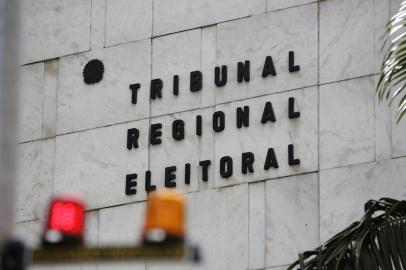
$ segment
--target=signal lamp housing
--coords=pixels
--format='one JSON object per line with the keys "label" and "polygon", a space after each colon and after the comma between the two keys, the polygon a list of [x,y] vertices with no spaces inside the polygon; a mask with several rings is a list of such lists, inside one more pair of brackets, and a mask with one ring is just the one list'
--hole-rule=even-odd
{"label": "signal lamp housing", "polygon": [[183,241],[185,234],[185,200],[181,194],[173,190],[165,189],[150,192],[147,203],[146,222],[145,220],[143,235],[143,239],[145,243],[160,243],[170,241]]}
{"label": "signal lamp housing", "polygon": [[83,243],[84,220],[85,216],[85,204],[80,200],[75,198],[63,197],[55,198],[50,203],[49,214],[42,240],[43,246],[64,245],[62,246],[79,245]]}

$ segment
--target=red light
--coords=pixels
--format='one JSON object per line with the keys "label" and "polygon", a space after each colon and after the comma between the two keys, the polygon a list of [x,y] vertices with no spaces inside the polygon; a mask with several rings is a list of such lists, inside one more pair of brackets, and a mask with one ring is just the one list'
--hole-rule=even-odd
{"label": "red light", "polygon": [[65,199],[55,199],[51,204],[50,212],[49,216],[48,225],[48,230],[58,231],[64,234],[70,235],[77,236],[81,237],[83,233],[84,221],[84,205],[80,201]]}

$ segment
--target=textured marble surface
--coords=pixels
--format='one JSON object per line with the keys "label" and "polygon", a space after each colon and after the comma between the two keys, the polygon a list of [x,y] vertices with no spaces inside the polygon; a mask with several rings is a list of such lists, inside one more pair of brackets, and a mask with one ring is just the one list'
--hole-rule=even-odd
{"label": "textured marble surface", "polygon": [[42,138],[50,138],[56,136],[57,107],[58,78],[58,60],[56,59],[45,61],[44,66],[45,71],[44,78],[43,101],[42,128]]}
{"label": "textured marble surface", "polygon": [[406,141],[405,137],[406,131],[406,117],[402,117],[404,118],[397,124],[396,123],[397,110],[398,109],[392,108],[392,116],[391,114],[392,122],[392,141],[391,139],[392,145],[392,157],[394,158],[404,156],[406,156]]}
{"label": "textured marble surface", "polygon": [[361,76],[373,74],[374,68],[374,24],[373,17],[374,13],[373,4],[373,0],[333,0],[320,2],[320,79],[320,83],[332,82]]}
{"label": "textured marble surface", "polygon": [[[57,134],[61,134],[135,120],[142,119],[149,116],[149,93],[150,71],[150,62],[151,45],[149,40],[146,40],[89,52],[61,58],[59,65],[59,79],[57,121]],[[104,75],[102,80],[98,83],[89,85],[84,83],[82,73],[86,63],[93,59],[100,59],[104,64]],[[128,85],[140,82],[141,87],[138,91],[138,104],[131,104],[131,92]]]}
{"label": "textured marble surface", "polygon": [[146,203],[144,202],[137,203],[103,209],[100,210],[99,221],[99,246],[110,245],[123,245],[138,244],[141,240],[141,234],[144,223]]}
{"label": "textured marble surface", "polygon": [[[283,91],[317,84],[317,4],[312,4],[290,9],[274,12],[239,20],[219,24],[217,28],[217,65],[228,65],[228,80],[226,86],[216,89],[216,102],[219,103]],[[237,61],[250,60],[250,82],[237,83]],[[263,79],[262,73],[266,56],[272,56],[277,75],[275,76],[269,75]],[[289,51],[295,51],[295,64],[300,65],[300,71],[291,73],[288,69],[288,57]]]}
{"label": "textured marble surface", "polygon": [[31,221],[28,221],[15,224],[12,233],[13,237],[22,241],[30,248],[34,248],[40,245],[41,241],[41,235],[43,231],[44,224],[44,220],[35,220]]}
{"label": "textured marble surface", "polygon": [[135,1],[133,0],[106,0],[106,46],[110,46],[143,39],[150,38],[152,33],[152,0]]}
{"label": "textured marble surface", "polygon": [[202,161],[207,160],[211,160],[211,164],[208,169],[208,182],[203,181],[202,176],[202,169],[200,168],[198,169],[198,173],[199,191],[215,187],[214,186],[215,178],[214,176],[216,165],[214,162],[215,154],[214,148],[215,144],[215,138],[214,132],[212,128],[212,116],[214,112],[214,108],[209,108],[200,110],[200,114],[202,117],[202,135],[200,141],[200,160]]}
{"label": "textured marble surface", "polygon": [[[152,79],[160,78],[163,82],[162,99],[151,100],[151,115],[155,116],[182,111],[192,109],[200,108],[200,98],[207,90],[203,89],[198,92],[190,92],[190,72],[200,70],[201,64],[201,47],[202,33],[201,29],[196,29],[153,39],[152,46]],[[173,95],[173,75],[179,75],[179,92],[178,96]]]}
{"label": "textured marble surface", "polygon": [[42,217],[43,217],[46,211],[46,205],[52,193],[52,175],[50,171],[54,164],[49,164],[52,160],[54,139],[51,140],[37,141],[19,144],[17,148],[17,171],[15,211],[15,222],[27,221]]}
{"label": "textured marble surface", "polygon": [[[318,128],[317,115],[317,88],[305,88],[305,89],[290,91],[216,106],[216,111],[225,111],[225,129],[215,134],[215,162],[216,166],[215,177],[215,186],[222,186],[267,179],[314,171],[318,170],[318,151],[317,132]],[[236,108],[244,106],[250,106],[250,123],[249,127],[236,128]],[[226,179],[221,176],[219,170],[220,159],[224,156],[231,156],[233,160],[233,175]],[[241,174],[241,153],[252,152],[255,156],[253,167],[254,173]],[[272,102],[276,121],[263,124],[261,123],[265,102]],[[274,148],[275,154],[280,168],[272,168],[264,171],[264,165],[267,154],[268,148]],[[301,114],[299,118],[289,119],[288,114],[288,97],[294,97]],[[288,162],[288,144],[294,144],[295,158],[300,158],[300,165],[290,166]]]}
{"label": "textured marble surface", "polygon": [[19,73],[20,79],[18,102],[19,109],[18,140],[20,142],[35,140],[41,138],[41,126],[43,107],[42,109],[44,85],[44,63],[35,63],[37,64],[28,65],[20,67]]}
{"label": "textured marble surface", "polygon": [[320,143],[319,148],[320,168],[323,169],[373,161],[374,157],[374,76],[368,77],[324,85],[320,86],[320,131],[319,129]]}
{"label": "textured marble surface", "polygon": [[187,195],[188,211],[187,209],[188,224],[187,226],[191,241],[200,245],[205,258],[201,265],[201,269],[213,269],[217,270],[224,269],[248,269],[248,248],[249,244],[248,235],[249,226],[248,207],[248,188],[246,184],[233,187],[204,191]]}
{"label": "textured marble surface", "polygon": [[91,5],[91,25],[90,42],[90,46],[92,50],[102,48],[105,46],[106,32],[106,0],[92,0]]}
{"label": "textured marble surface", "polygon": [[[176,182],[176,188],[186,192],[197,191],[199,186],[198,182],[202,173],[199,165],[200,157],[206,156],[208,158],[213,155],[213,145],[211,144],[213,133],[210,125],[206,122],[202,128],[202,136],[197,136],[195,132],[196,130],[196,115],[208,116],[213,110],[209,109],[204,109],[175,114],[151,119],[151,124],[162,123],[162,143],[157,145],[150,145],[150,167],[153,183],[158,187],[164,187],[165,181],[165,167],[176,166],[176,179],[173,181]],[[172,125],[173,121],[179,119],[183,120],[185,124],[185,138],[182,140],[175,140],[172,136]],[[191,163],[190,185],[185,183],[185,163]],[[213,182],[213,177],[208,181]],[[210,167],[214,167],[213,163]]]}
{"label": "textured marble surface", "polygon": [[249,269],[263,269],[266,265],[266,207],[266,194],[265,189],[266,185],[264,181],[256,183],[249,184],[249,252]]}
{"label": "textured marble surface", "polygon": [[284,270],[288,269],[288,266],[290,265],[283,265],[285,266],[280,266],[274,267],[266,268],[266,270]]}
{"label": "textured marble surface", "polygon": [[[88,131],[64,135],[56,137],[55,169],[54,192],[63,192],[76,193],[84,195],[88,203],[88,209],[92,209],[120,204],[135,201],[146,200],[146,195],[144,185],[144,176],[142,172],[146,171],[148,167],[148,120],[142,120],[125,124],[112,126]],[[138,173],[137,188],[137,194],[128,196],[125,193],[125,188],[126,174]],[[127,150],[127,131],[130,127],[139,129],[139,148],[130,150]]]}
{"label": "textured marble surface", "polygon": [[[375,148],[375,160],[387,159],[392,157],[392,123],[393,123],[392,110],[387,101],[379,102],[379,98],[375,95]],[[375,86],[379,79],[378,74],[375,78]],[[402,148],[398,146],[393,149],[395,151]],[[397,127],[394,127],[395,132]]]}
{"label": "textured marble surface", "polygon": [[154,0],[153,19],[153,34],[154,36],[166,34],[188,29],[215,24],[216,23],[249,16],[253,14],[264,13],[266,9],[266,0],[253,0],[249,1],[241,0],[231,0],[217,1],[213,0],[195,1],[191,2],[187,0]]}
{"label": "textured marble surface", "polygon": [[[99,220],[100,224],[99,231],[99,246],[110,245],[127,245],[138,244],[141,239],[141,234],[144,218],[146,204],[142,202],[140,203],[132,204],[110,208],[100,210],[100,215]],[[98,265],[98,269],[116,269],[120,270],[133,269],[138,270],[145,269],[145,262],[124,262],[120,263],[104,263]]]}
{"label": "textured marble surface", "polygon": [[58,0],[26,0],[21,3],[21,48],[20,64],[24,64],[62,56],[85,51],[89,49],[90,25],[90,10],[91,0],[74,0],[70,1]]}
{"label": "textured marble surface", "polygon": [[364,164],[328,170],[320,172],[320,237],[322,242],[340,231],[353,222],[361,218],[364,210],[364,204],[370,199],[378,199],[384,197],[390,197],[400,199],[406,198],[406,187],[405,176],[406,158],[397,158],[399,159],[386,160],[374,163]]}
{"label": "textured marble surface", "polygon": [[319,0],[267,0],[267,11],[271,11],[288,8],[311,3],[313,2],[317,2]]}
{"label": "textured marble surface", "polygon": [[383,61],[385,50],[381,50],[384,43],[385,33],[385,27],[391,16],[390,11],[390,0],[373,0],[374,10],[374,40],[375,44],[374,49],[375,54],[374,57],[374,69],[375,73],[381,73],[381,68]]}
{"label": "textured marble surface", "polygon": [[298,258],[298,253],[307,250],[315,248],[318,243],[318,210],[318,173],[313,173],[296,176],[266,181],[266,266],[278,266],[291,263]]}
{"label": "textured marble surface", "polygon": [[202,28],[202,32],[201,61],[201,70],[203,74],[203,86],[202,93],[200,96],[200,106],[202,107],[211,106],[215,105],[215,96],[218,88],[214,86],[214,67],[216,66],[217,52],[217,25],[207,27]]}

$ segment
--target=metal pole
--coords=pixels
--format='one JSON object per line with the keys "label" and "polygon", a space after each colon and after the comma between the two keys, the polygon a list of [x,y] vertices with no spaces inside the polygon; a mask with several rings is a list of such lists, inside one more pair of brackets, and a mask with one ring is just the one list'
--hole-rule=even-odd
{"label": "metal pole", "polygon": [[18,60],[17,56],[18,50],[17,34],[18,26],[18,13],[19,0],[0,0],[0,242],[6,239],[10,232],[13,223],[14,201],[15,167],[16,150],[17,142],[16,138],[17,106],[17,89],[16,85],[17,79],[17,70]]}

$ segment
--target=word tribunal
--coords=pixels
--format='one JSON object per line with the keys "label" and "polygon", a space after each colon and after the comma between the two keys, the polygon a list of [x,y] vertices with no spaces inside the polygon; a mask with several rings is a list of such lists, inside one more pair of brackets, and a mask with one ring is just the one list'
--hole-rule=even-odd
{"label": "word tribunal", "polygon": [[[250,82],[250,60],[245,60],[247,61],[237,63],[237,79],[238,83],[246,82]],[[226,85],[228,76],[227,65],[222,65],[221,68],[217,66],[214,70],[214,82],[217,87],[222,87]],[[203,86],[203,75],[201,71],[198,70],[190,72],[190,92],[199,92]],[[153,100],[162,98],[163,81],[159,78],[151,79],[150,86],[150,99]],[[264,78],[270,75],[275,77],[277,74],[273,60],[271,56],[266,56],[262,72],[262,77]],[[131,104],[137,104],[138,91],[141,87],[141,83],[129,84],[131,92]],[[300,66],[295,64],[295,55],[293,51],[289,51],[289,72],[296,72],[300,70]],[[179,75],[173,75],[172,91],[173,95],[178,96],[179,94]]]}

